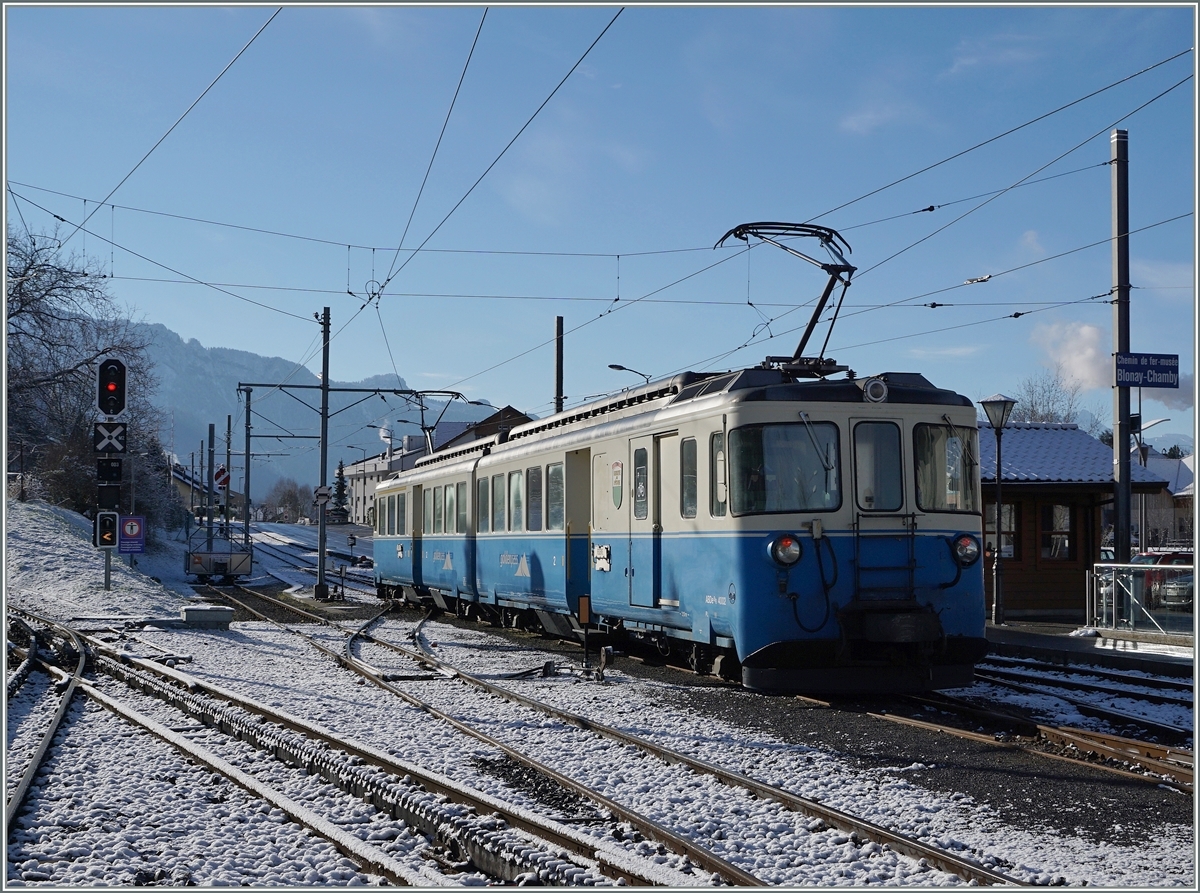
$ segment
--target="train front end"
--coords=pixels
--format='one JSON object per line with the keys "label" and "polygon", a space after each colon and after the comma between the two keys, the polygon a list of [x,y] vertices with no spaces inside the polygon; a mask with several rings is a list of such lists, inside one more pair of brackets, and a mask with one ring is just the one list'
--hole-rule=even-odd
{"label": "train front end", "polygon": [[757,691],[825,693],[926,691],[970,684],[975,663],[986,653],[981,501],[975,409],[966,397],[934,387],[920,375],[892,373],[858,381],[798,383],[741,395],[729,416],[725,456],[728,508],[738,531],[732,542],[730,593],[738,596],[733,619],[744,685]]}

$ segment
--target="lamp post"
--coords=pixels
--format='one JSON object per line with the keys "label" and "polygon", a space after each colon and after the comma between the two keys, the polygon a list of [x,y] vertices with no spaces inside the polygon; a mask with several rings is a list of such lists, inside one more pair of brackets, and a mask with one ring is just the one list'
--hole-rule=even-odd
{"label": "lamp post", "polygon": [[618,371],[626,371],[644,377],[646,385],[650,383],[650,376],[646,374],[622,365],[616,364],[609,364],[609,368]]}
{"label": "lamp post", "polygon": [[1001,481],[1002,477],[1001,454],[1001,443],[1002,431],[1017,401],[1010,397],[998,393],[980,401],[995,433],[996,441],[996,461],[995,544],[993,560],[993,594],[992,621],[994,625],[1004,625],[1004,616],[1002,589],[1001,538],[1002,520]]}

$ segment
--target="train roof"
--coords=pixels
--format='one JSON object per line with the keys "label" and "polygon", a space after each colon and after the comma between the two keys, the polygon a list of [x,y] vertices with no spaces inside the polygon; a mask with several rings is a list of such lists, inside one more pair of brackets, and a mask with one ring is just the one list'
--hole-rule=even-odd
{"label": "train roof", "polygon": [[784,369],[755,367],[716,373],[684,372],[581,405],[572,409],[449,449],[436,452],[416,462],[417,469],[464,458],[481,451],[489,452],[493,446],[576,425],[585,421],[642,405],[674,406],[702,398],[724,394],[730,402],[789,401],[871,403],[863,390],[870,381],[882,381],[886,386],[886,403],[972,406],[968,398],[953,391],[936,387],[919,373],[889,372],[863,378],[829,379],[801,379]]}

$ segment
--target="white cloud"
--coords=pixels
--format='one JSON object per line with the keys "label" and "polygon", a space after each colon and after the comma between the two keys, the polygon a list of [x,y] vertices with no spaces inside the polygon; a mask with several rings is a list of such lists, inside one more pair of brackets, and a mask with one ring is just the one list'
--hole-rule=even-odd
{"label": "white cloud", "polygon": [[982,345],[964,345],[952,347],[931,349],[921,348],[913,348],[908,351],[909,355],[916,358],[954,358],[971,356],[980,352]]}
{"label": "white cloud", "polygon": [[1131,259],[1131,281],[1134,286],[1142,288],[1166,288],[1184,290],[1194,285],[1194,273],[1192,265],[1185,263],[1153,262]]}
{"label": "white cloud", "polygon": [[841,118],[838,125],[840,129],[861,135],[865,135],[908,114],[909,110],[902,104],[885,100],[872,100],[864,107],[858,111],[847,114]]}
{"label": "white cloud", "polygon": [[1059,322],[1037,326],[1030,336],[1030,341],[1043,349],[1051,364],[1061,363],[1064,375],[1080,383],[1084,389],[1105,388],[1111,387],[1112,379],[1111,349],[1106,341],[1107,333],[1098,327],[1080,322]]}
{"label": "white cloud", "polygon": [[1034,44],[1040,39],[1035,36],[1005,34],[979,39],[966,39],[961,41],[955,51],[953,64],[942,76],[951,76],[967,72],[973,69],[1002,67],[1010,68],[1028,65],[1043,54]]}
{"label": "white cloud", "polygon": [[1179,389],[1160,388],[1152,390],[1153,399],[1172,409],[1185,410],[1191,409],[1194,404],[1194,386],[1195,382],[1194,375],[1180,373]]}
{"label": "white cloud", "polygon": [[1044,256],[1046,252],[1038,239],[1038,234],[1036,230],[1027,230],[1022,236],[1020,242],[1021,246],[1037,256]]}

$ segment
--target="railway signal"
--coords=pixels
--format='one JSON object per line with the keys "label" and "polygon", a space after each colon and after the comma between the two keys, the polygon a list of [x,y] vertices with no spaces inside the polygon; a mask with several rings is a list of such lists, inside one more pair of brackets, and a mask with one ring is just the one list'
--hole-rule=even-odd
{"label": "railway signal", "polygon": [[102,415],[109,417],[121,416],[127,409],[127,373],[126,364],[120,359],[109,357],[101,362],[98,370],[97,385],[97,408]]}
{"label": "railway signal", "polygon": [[97,481],[102,484],[109,483],[121,483],[123,475],[123,460],[119,457],[114,458],[97,458]]}
{"label": "railway signal", "polygon": [[118,534],[119,514],[114,511],[102,511],[97,513],[94,524],[94,534],[93,541],[96,548],[110,550],[117,548],[118,542]]}

